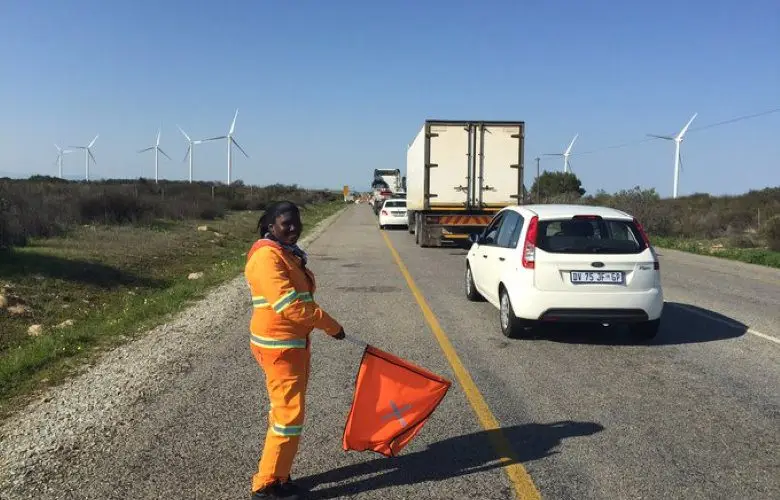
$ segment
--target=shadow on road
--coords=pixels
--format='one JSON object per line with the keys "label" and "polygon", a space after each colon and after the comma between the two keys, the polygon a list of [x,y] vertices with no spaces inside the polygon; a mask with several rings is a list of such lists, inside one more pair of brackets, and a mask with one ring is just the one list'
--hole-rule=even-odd
{"label": "shadow on road", "polygon": [[597,345],[673,345],[708,342],[731,339],[744,335],[748,331],[748,326],[734,319],[715,312],[689,304],[673,302],[666,302],[662,316],[660,329],[656,338],[651,341],[644,341],[632,336],[626,328],[618,327],[603,327],[599,325],[575,324],[545,325],[537,335],[537,338],[558,342]]}
{"label": "shadow on road", "polygon": [[[499,462],[491,444],[503,436],[517,454],[517,459],[511,463],[532,461],[557,453],[554,449],[566,438],[592,435],[605,429],[600,423],[563,421],[547,424],[528,424],[481,432],[450,438],[433,444],[424,450],[391,458],[382,457],[335,469],[315,475],[298,479],[299,484],[308,488],[314,488],[318,485],[336,483],[336,485],[312,492],[311,498],[334,498],[397,486],[416,484],[429,481],[439,481],[503,467],[504,463]],[[372,477],[360,478],[371,473]]]}

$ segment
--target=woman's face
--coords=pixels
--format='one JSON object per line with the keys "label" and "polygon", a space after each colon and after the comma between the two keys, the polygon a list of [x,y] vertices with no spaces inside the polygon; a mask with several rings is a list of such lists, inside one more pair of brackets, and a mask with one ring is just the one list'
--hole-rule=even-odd
{"label": "woman's face", "polygon": [[286,212],[278,216],[277,216],[271,228],[271,232],[275,238],[283,243],[292,245],[296,243],[299,238],[302,231],[302,223],[298,214],[291,212]]}

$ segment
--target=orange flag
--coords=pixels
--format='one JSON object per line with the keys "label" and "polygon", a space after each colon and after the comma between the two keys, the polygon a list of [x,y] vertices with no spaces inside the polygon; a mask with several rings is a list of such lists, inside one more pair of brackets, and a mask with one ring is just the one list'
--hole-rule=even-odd
{"label": "orange flag", "polygon": [[352,406],[346,422],[343,438],[343,450],[373,451],[389,457],[397,455],[422,428],[447,393],[451,382],[395,356],[368,345],[365,349],[357,377]]}

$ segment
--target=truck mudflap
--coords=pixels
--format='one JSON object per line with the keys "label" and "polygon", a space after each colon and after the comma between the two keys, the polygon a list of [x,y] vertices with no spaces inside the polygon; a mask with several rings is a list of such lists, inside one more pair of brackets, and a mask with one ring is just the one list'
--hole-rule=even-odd
{"label": "truck mudflap", "polygon": [[414,221],[410,220],[410,231],[415,233],[416,243],[423,247],[440,247],[444,241],[466,240],[470,234],[482,231],[493,219],[494,214],[424,214],[416,213]]}

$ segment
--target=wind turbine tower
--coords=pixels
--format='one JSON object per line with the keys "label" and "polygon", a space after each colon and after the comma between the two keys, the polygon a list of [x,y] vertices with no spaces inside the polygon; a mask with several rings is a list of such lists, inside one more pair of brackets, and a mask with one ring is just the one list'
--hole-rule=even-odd
{"label": "wind turbine tower", "polygon": [[201,142],[224,139],[227,139],[228,167],[227,184],[230,185],[232,178],[232,145],[234,144],[243,153],[246,158],[249,158],[248,154],[241,147],[233,137],[235,130],[235,126],[238,113],[238,109],[237,108],[227,136],[222,136],[206,139]]}
{"label": "wind turbine tower", "polygon": [[189,156],[189,182],[192,183],[193,169],[193,157],[194,151],[193,149],[194,145],[200,144],[205,141],[199,140],[193,141],[186,133],[182,128],[177,125],[177,126],[186,139],[188,143],[188,147],[184,159],[185,161]]}
{"label": "wind turbine tower", "polygon": [[159,147],[161,132],[158,128],[158,132],[155,145],[144,149],[137,152],[142,153],[147,151],[154,150],[155,152],[155,183],[158,183],[159,177],[159,153],[161,153],[169,159],[172,159]]}
{"label": "wind turbine tower", "polygon": [[90,163],[89,164],[90,157],[96,163],[94,156],[91,151],[92,147],[98,138],[99,134],[86,146],[70,146],[68,147],[79,149],[83,149],[85,152],[85,179],[88,183],[89,179],[89,169]]}
{"label": "wind turbine tower", "polygon": [[54,145],[58,152],[57,156],[58,176],[59,178],[63,178],[63,173],[62,164],[64,155],[73,152],[72,150],[64,150],[55,143]]}
{"label": "wind turbine tower", "polygon": [[559,156],[563,157],[564,165],[564,173],[568,173],[571,171],[569,157],[571,155],[571,151],[574,144],[578,137],[578,134],[576,134],[564,153],[555,153],[545,154],[545,156]]}
{"label": "wind turbine tower", "polygon": [[683,140],[684,136],[691,124],[697,116],[697,113],[694,114],[682,129],[676,136],[667,136],[648,134],[648,136],[667,140],[671,140],[675,142],[674,180],[673,189],[673,198],[677,198],[678,194],[679,177],[679,173],[681,169],[681,143]]}

